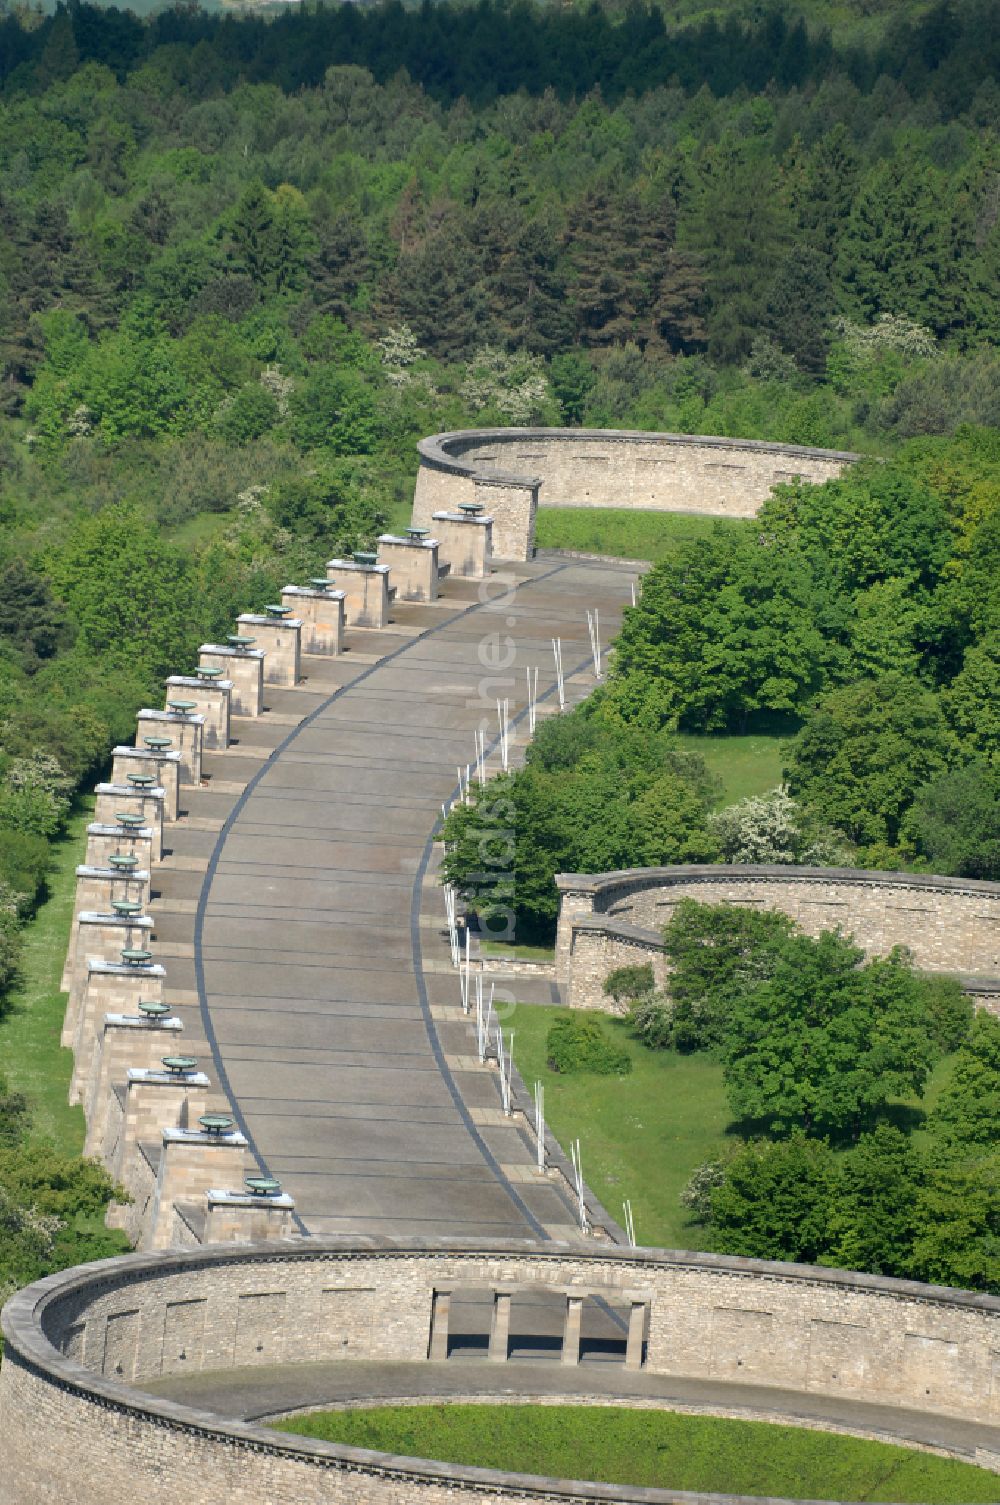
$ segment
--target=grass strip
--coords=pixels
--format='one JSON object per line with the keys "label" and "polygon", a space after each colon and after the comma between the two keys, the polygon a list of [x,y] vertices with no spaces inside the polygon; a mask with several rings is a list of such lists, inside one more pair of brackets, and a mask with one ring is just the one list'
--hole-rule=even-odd
{"label": "grass strip", "polygon": [[391,1407],[313,1413],[277,1423],[281,1430],[328,1441],[447,1462],[588,1481],[692,1491],[848,1501],[891,1501],[906,1505],[985,1505],[997,1499],[997,1477],[986,1469],[906,1448],[792,1426],[619,1407],[504,1405],[483,1406],[465,1404]]}

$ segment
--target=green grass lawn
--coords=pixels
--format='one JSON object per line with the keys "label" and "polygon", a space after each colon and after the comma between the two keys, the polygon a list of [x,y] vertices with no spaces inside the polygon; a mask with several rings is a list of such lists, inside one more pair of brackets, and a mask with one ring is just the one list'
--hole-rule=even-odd
{"label": "green grass lawn", "polygon": [[554,962],[555,950],[554,946],[532,945],[516,941],[512,942],[480,939],[480,950],[483,955],[511,960],[516,959],[550,963]]}
{"label": "green grass lawn", "polygon": [[731,804],[745,797],[769,791],[781,782],[782,764],[792,733],[713,736],[709,735],[679,734],[677,740],[682,749],[700,754],[704,759],[710,771],[722,781],[724,791],[718,806]]}
{"label": "green grass lawn", "polygon": [[10,995],[8,1011],[0,1018],[0,1067],[12,1088],[23,1091],[31,1101],[33,1129],[52,1140],[66,1154],[81,1154],[85,1127],[82,1107],[70,1107],[67,1101],[73,1054],[59,1044],[67,996],[59,988],[75,898],[75,868],[84,858],[86,825],[92,817],[93,797],[85,799],[71,818],[66,836],[53,847],[54,861],[48,880],[49,895],[24,931],[25,948],[20,982]]}
{"label": "green grass lawn", "polygon": [[[585,1178],[608,1212],[621,1223],[623,1199],[631,1199],[638,1243],[649,1246],[698,1249],[706,1247],[705,1229],[691,1220],[678,1198],[694,1169],[721,1151],[730,1140],[731,1117],[724,1089],[721,1065],[706,1055],[650,1050],[632,1037],[624,1021],[607,1016],[606,1026],[615,1043],[629,1052],[634,1069],[625,1077],[554,1073],[546,1065],[546,1038],[551,1025],[564,1011],[556,1006],[519,1004],[504,1022],[505,1029],[514,1028],[514,1059],[529,1092],[537,1079],[544,1083],[547,1124],[565,1149],[573,1139],[580,1138]],[[954,1069],[954,1055],[937,1063],[928,1082],[924,1098],[901,1102],[900,1108],[929,1110]]]}
{"label": "green grass lawn", "polygon": [[998,1477],[982,1468],[897,1446],[783,1425],[614,1407],[504,1405],[462,1405],[401,1406],[314,1413],[276,1423],[281,1430],[333,1442],[409,1456],[558,1477],[666,1489],[852,1501],[919,1502],[923,1505],[984,1504],[997,1500]]}
{"label": "green grass lawn", "polygon": [[546,1118],[563,1147],[579,1136],[586,1180],[611,1214],[621,1222],[623,1198],[631,1198],[638,1242],[652,1246],[700,1248],[705,1245],[701,1226],[690,1222],[677,1197],[694,1169],[722,1147],[730,1117],[723,1088],[721,1067],[706,1056],[650,1050],[631,1037],[624,1022],[608,1018],[607,1027],[617,1044],[627,1049],[634,1066],[626,1078],[556,1074],[546,1066],[545,1040],[552,1023],[563,1011],[555,1006],[518,1005],[506,1025],[515,1031],[514,1054],[517,1066],[530,1092],[536,1079],[544,1083]]}
{"label": "green grass lawn", "polygon": [[[681,545],[692,540],[708,538],[720,520],[696,514],[648,512],[627,508],[547,508],[543,506],[538,511],[536,527],[536,545],[543,549],[564,549],[616,557],[657,561],[675,553]],[[721,521],[721,526],[734,526],[731,522]]]}

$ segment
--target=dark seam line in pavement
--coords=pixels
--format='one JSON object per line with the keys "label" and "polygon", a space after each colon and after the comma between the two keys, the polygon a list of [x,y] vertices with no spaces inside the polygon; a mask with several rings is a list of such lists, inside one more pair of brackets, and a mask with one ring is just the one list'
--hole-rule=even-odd
{"label": "dark seam line in pavement", "polygon": [[[236,1121],[263,1173],[267,1175],[268,1170],[230,1084],[209,1010],[202,952],[202,940],[208,896],[222,849],[236,821],[258,784],[283,751],[333,703],[346,692],[404,653],[417,643],[493,603],[476,601],[460,611],[403,642],[389,653],[367,666],[353,679],[338,687],[280,741],[249,781],[224,823],[211,853],[199,897],[194,929],[194,967],[200,1014],[220,1086],[228,1098]],[[489,1153],[477,1133],[445,1064],[436,1032],[433,1027],[421,970],[416,974],[422,1011],[431,1033],[431,1044],[450,1090],[457,1101],[473,1136],[485,1155]],[[518,1206],[523,1209],[531,1224],[546,1236],[490,1156],[491,1167]],[[308,1236],[308,1229],[296,1209],[292,1217],[302,1235]],[[567,569],[567,564],[561,564],[535,579],[544,580]],[[421,869],[426,869],[434,841],[431,833]],[[420,956],[419,935],[414,960]],[[411,937],[414,923],[411,911]]]}
{"label": "dark seam line in pavement", "polygon": [[[414,880],[411,907],[411,942],[418,995],[433,1053],[465,1125],[497,1179],[538,1237],[545,1241],[550,1237],[505,1175],[499,1163],[488,1147],[473,1120],[446,1059],[429,1002],[423,968],[420,915],[423,882],[429,866],[440,821],[437,817],[426,843]],[[511,724],[515,726],[528,715],[527,708],[513,719]],[[557,692],[555,685],[538,698],[544,701]],[[518,583],[515,592],[533,584],[534,579]],[[554,570],[535,578],[539,582],[560,571]],[[500,742],[498,738],[491,740],[487,751],[492,751]],[[586,660],[569,671],[573,674],[586,666]],[[459,792],[455,785],[449,798],[453,799]]]}

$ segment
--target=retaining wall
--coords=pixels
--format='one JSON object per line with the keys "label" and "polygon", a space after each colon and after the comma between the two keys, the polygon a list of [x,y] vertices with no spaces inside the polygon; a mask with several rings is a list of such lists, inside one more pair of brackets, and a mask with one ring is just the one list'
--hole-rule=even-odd
{"label": "retaining wall", "polygon": [[[18,1292],[3,1312],[6,1353],[0,1375],[0,1428],[4,1441],[0,1505],[103,1505],[108,1498],[140,1498],[152,1505],[225,1505],[244,1499],[291,1505],[333,1500],[371,1505],[518,1500],[672,1500],[672,1493],[578,1485],[395,1457],[274,1434],[263,1428],[228,1421],[141,1393],[141,1382],[164,1374],[339,1357],[418,1361],[427,1355],[435,1291],[463,1285],[642,1300],[650,1305],[645,1367],[658,1374],[715,1377],[919,1408],[986,1424],[1000,1419],[1000,1298],[839,1271],[662,1250],[583,1251],[566,1245],[505,1242],[485,1245],[315,1238],[300,1246],[276,1243],[130,1256],[60,1273]],[[975,1460],[1000,1470],[1000,1455],[987,1448]]]}
{"label": "retaining wall", "polygon": [[659,982],[664,978],[662,931],[675,905],[684,899],[782,910],[808,935],[836,928],[852,936],[868,955],[886,955],[896,946],[908,946],[919,969],[961,975],[964,984],[986,1007],[997,1009],[1000,972],[1000,884],[919,874],[846,869],[718,864],[623,870],[599,875],[557,875],[561,898],[556,947],[556,975],[569,1005],[582,1008],[613,1008],[601,991],[605,976],[616,966],[651,960]]}
{"label": "retaining wall", "polygon": [[801,478],[811,482],[829,481],[861,457],[854,453],[730,438],[612,430],[511,428],[448,432],[431,436],[419,442],[420,467],[414,496],[413,519],[416,526],[430,526],[433,512],[478,500],[494,518],[494,553],[501,558],[526,559],[533,553],[534,506],[631,507],[644,510],[696,512],[727,517],[752,517],[777,483]]}

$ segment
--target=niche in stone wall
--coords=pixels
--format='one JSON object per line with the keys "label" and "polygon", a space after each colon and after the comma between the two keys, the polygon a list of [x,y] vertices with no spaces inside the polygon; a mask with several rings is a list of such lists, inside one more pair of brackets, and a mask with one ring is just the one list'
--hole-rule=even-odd
{"label": "niche in stone wall", "polygon": [[189,1370],[197,1370],[202,1368],[206,1314],[206,1302],[204,1298],[186,1300],[167,1303],[165,1309],[161,1372],[167,1374]]}
{"label": "niche in stone wall", "polygon": [[249,1293],[238,1297],[236,1332],[233,1367],[280,1362],[283,1357],[283,1333],[285,1317],[286,1293]]}
{"label": "niche in stone wall", "polygon": [[729,1375],[742,1378],[770,1369],[773,1344],[773,1314],[766,1310],[714,1307],[712,1314],[710,1345],[711,1373],[721,1375]]}
{"label": "niche in stone wall", "polygon": [[969,1366],[963,1363],[962,1345],[946,1338],[908,1332],[904,1334],[901,1370],[901,1388],[903,1393],[918,1398],[922,1396],[933,1402],[952,1403],[961,1398],[970,1381]]}
{"label": "niche in stone wall", "polygon": [[63,1334],[59,1345],[61,1353],[66,1357],[80,1363],[84,1362],[85,1356],[86,1334],[86,1322],[82,1322],[69,1325]]}
{"label": "niche in stone wall", "polygon": [[112,1314],[107,1318],[102,1372],[104,1376],[128,1381],[135,1377],[139,1333],[140,1315],[138,1309]]}
{"label": "niche in stone wall", "polygon": [[871,1333],[865,1326],[814,1318],[810,1324],[807,1381],[808,1387],[847,1389],[862,1389],[867,1382],[871,1363]]}
{"label": "niche in stone wall", "polygon": [[320,1304],[319,1358],[365,1359],[371,1356],[375,1292],[373,1288],[328,1288],[321,1291]]}

